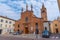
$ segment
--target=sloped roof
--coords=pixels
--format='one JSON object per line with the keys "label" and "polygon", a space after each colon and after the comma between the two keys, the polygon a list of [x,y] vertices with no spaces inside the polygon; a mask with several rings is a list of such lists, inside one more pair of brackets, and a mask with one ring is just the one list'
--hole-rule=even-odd
{"label": "sloped roof", "polygon": [[16,21],[16,20],[3,16],[0,16],[0,17],[11,20]]}

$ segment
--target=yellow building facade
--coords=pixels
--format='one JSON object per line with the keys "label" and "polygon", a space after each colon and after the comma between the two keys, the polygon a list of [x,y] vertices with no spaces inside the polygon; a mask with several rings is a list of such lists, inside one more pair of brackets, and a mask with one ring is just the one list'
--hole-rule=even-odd
{"label": "yellow building facade", "polygon": [[60,32],[60,21],[59,20],[56,20],[52,21],[52,22],[50,26],[51,28],[51,33],[54,33],[59,34]]}

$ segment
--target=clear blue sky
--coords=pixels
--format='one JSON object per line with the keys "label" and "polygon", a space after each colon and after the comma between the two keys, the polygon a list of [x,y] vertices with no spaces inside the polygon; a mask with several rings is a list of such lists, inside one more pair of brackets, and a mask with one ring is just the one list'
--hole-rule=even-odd
{"label": "clear blue sky", "polygon": [[40,12],[41,12],[40,8],[41,10],[42,3],[44,3],[46,8],[47,8],[47,9],[48,20],[54,20],[55,19],[59,16],[60,16],[58,8],[57,0],[0,0],[0,15],[9,17],[10,18],[17,20],[20,19],[21,14],[20,16],[21,12],[21,8],[24,8],[24,12],[26,8],[25,5],[26,7],[26,2],[28,4],[29,8],[28,8],[30,11],[30,6],[32,3],[33,7],[34,15],[37,15],[35,16],[40,17],[41,16]]}

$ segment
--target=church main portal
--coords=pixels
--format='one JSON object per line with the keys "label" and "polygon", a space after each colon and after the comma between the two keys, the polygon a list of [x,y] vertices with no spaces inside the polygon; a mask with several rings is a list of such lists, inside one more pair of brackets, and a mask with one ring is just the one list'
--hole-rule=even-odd
{"label": "church main portal", "polygon": [[29,23],[24,23],[24,31],[25,29],[24,33],[26,34],[29,34]]}

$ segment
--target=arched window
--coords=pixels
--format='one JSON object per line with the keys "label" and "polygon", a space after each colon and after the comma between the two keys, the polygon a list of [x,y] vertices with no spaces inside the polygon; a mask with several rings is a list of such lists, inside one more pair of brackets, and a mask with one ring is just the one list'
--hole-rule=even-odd
{"label": "arched window", "polygon": [[1,22],[3,22],[3,19],[1,19]]}
{"label": "arched window", "polygon": [[54,25],[57,27],[57,24]]}
{"label": "arched window", "polygon": [[35,24],[37,29],[38,29],[38,23]]}
{"label": "arched window", "polygon": [[20,27],[19,23],[18,25],[18,29]]}
{"label": "arched window", "polygon": [[6,22],[7,23],[8,23],[7,19]]}
{"label": "arched window", "polygon": [[25,21],[28,22],[28,17],[27,18],[26,16]]}

